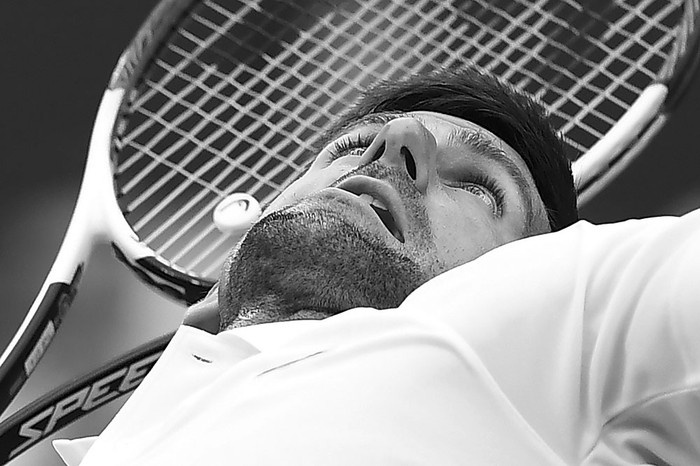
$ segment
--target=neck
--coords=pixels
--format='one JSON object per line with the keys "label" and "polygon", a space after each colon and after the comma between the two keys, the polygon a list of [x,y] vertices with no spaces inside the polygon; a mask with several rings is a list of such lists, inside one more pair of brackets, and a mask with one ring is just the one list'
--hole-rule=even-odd
{"label": "neck", "polygon": [[245,309],[240,312],[235,320],[228,324],[224,330],[227,330],[266,323],[299,320],[322,320],[334,314],[317,310],[308,310],[306,309],[298,311],[290,315],[284,312],[280,312],[276,309],[268,309],[257,308],[253,309]]}

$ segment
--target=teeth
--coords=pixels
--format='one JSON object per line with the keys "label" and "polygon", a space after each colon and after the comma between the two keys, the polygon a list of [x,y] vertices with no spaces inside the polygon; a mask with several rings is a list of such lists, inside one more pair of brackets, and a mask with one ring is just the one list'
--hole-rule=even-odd
{"label": "teeth", "polygon": [[372,195],[365,193],[358,195],[359,198],[363,200],[369,204],[382,209],[387,210],[389,210],[388,209],[385,204],[381,201],[377,199],[375,199]]}
{"label": "teeth", "polygon": [[379,200],[374,199],[374,200],[370,203],[376,207],[386,210],[388,210],[388,208],[384,203]]}
{"label": "teeth", "polygon": [[371,206],[375,211],[389,231],[401,242],[403,243],[404,239],[395,222],[387,206],[380,200],[376,199],[371,195],[366,193],[358,194],[358,197]]}
{"label": "teeth", "polygon": [[374,211],[376,212],[382,222],[385,226],[391,233],[396,239],[403,243],[404,241],[403,235],[401,233],[398,229],[395,221],[388,210],[383,209],[372,206]]}
{"label": "teeth", "polygon": [[358,197],[369,204],[371,204],[375,201],[373,197],[369,194],[363,193],[364,194],[360,194]]}

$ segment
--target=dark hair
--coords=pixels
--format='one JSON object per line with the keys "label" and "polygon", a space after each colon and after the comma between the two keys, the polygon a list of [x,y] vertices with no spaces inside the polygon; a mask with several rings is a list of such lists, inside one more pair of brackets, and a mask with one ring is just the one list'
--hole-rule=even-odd
{"label": "dark hair", "polygon": [[403,80],[382,82],[372,87],[364,93],[354,106],[337,121],[328,134],[331,138],[349,124],[368,114],[386,112],[432,111],[463,118],[487,129],[511,146],[523,159],[531,173],[547,211],[551,231],[559,230],[577,221],[578,213],[570,161],[566,157],[564,144],[551,125],[542,107],[530,98],[492,76],[472,68],[464,68],[458,70],[446,69],[427,75],[416,75]]}

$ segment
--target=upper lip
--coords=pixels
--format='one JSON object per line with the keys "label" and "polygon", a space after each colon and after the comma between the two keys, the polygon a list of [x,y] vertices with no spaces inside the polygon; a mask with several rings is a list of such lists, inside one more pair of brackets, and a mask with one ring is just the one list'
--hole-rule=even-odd
{"label": "upper lip", "polygon": [[345,179],[333,187],[355,194],[361,200],[367,203],[377,215],[382,223],[397,240],[403,243],[405,241],[406,227],[406,213],[401,197],[396,189],[388,182],[364,175],[354,175]]}

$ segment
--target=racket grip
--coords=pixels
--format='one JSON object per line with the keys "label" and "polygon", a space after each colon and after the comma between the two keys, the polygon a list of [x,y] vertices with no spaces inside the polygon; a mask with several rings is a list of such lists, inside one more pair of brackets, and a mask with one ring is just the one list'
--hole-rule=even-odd
{"label": "racket grip", "polygon": [[57,282],[48,284],[28,323],[24,323],[22,327],[17,333],[3,355],[0,370],[0,414],[4,413],[8,406],[20,390],[43,356],[51,342],[67,311],[75,297],[83,269],[83,264],[79,264],[70,283]]}

